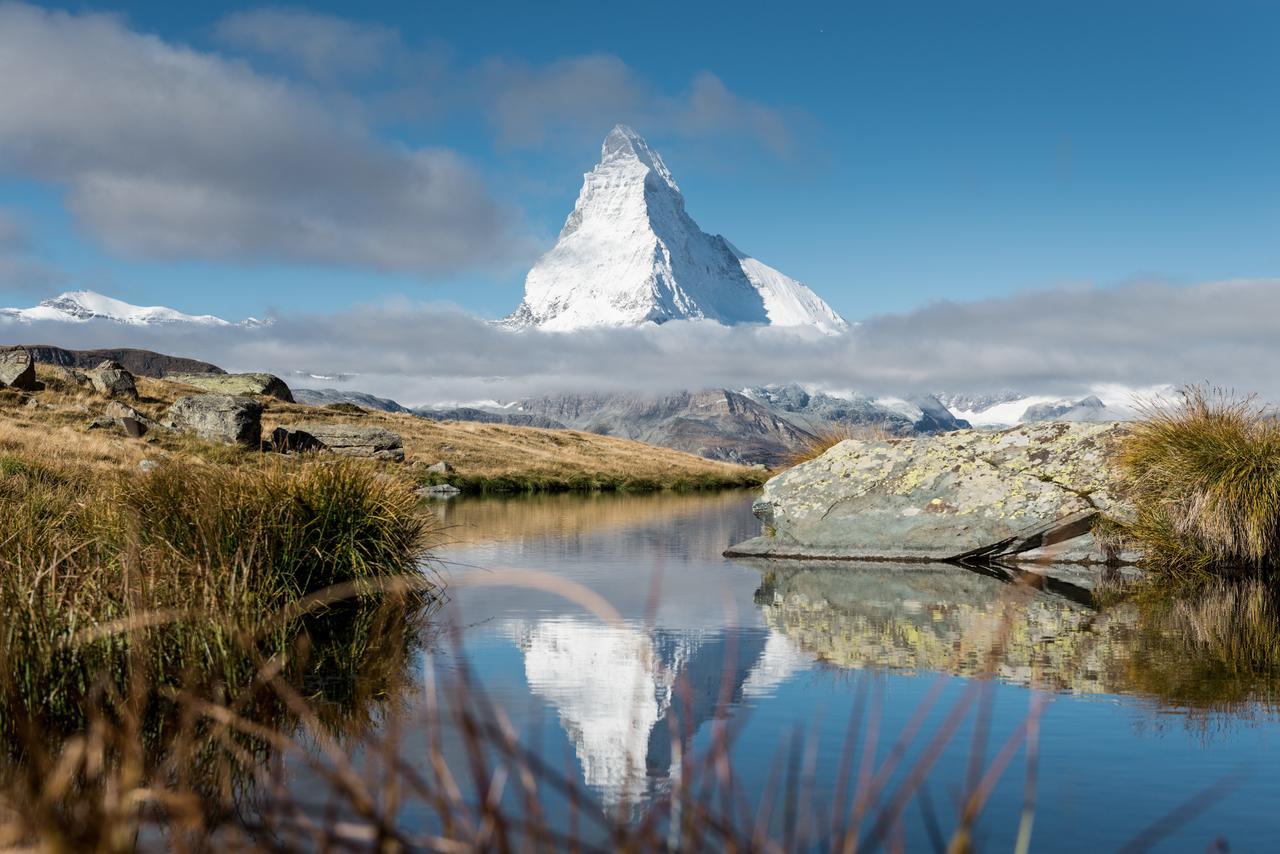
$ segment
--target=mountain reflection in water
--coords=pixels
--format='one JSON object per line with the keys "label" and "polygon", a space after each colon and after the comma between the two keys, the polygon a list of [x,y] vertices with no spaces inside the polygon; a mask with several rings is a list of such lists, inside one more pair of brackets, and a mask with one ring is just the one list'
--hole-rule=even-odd
{"label": "mountain reflection in water", "polygon": [[[607,805],[637,805],[676,785],[680,761],[672,752],[706,749],[710,721],[732,721],[755,740],[735,751],[735,774],[760,777],[780,744],[831,709],[847,709],[852,688],[832,678],[855,671],[892,681],[903,698],[915,677],[992,677],[1012,690],[1047,690],[1073,705],[1067,717],[1092,718],[1090,697],[1124,698],[1125,729],[1076,731],[1067,724],[1062,737],[1116,752],[1151,750],[1132,731],[1149,714],[1203,721],[1273,725],[1280,649],[1271,596],[1234,588],[1195,600],[1096,607],[1091,591],[1101,569],[1058,568],[1024,574],[1014,570],[973,570],[958,566],[816,561],[725,560],[722,549],[757,532],[747,494],[608,496],[452,501],[441,512],[455,543],[441,555],[454,584],[445,614],[461,628],[462,653],[489,693],[525,733],[555,721],[547,756],[556,756],[556,739],[577,759],[579,777]],[[544,572],[597,593],[619,611],[622,622],[611,625],[548,590],[466,586],[466,576],[496,568]],[[892,735],[904,724],[908,709],[889,708],[883,726]],[[818,762],[816,786],[831,788],[834,762]],[[1166,757],[1142,752],[1156,779]],[[435,660],[447,668],[451,653],[442,650]]]}

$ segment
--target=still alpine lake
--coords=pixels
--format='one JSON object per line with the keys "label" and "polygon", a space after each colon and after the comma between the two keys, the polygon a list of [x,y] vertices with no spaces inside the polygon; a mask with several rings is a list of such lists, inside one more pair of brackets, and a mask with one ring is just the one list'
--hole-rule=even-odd
{"label": "still alpine lake", "polygon": [[[463,673],[504,713],[523,744],[549,767],[564,770],[607,808],[641,815],[644,805],[680,784],[681,754],[703,755],[720,732],[731,732],[730,764],[751,821],[793,825],[796,845],[820,849],[837,797],[846,804],[860,772],[873,778],[890,762],[864,821],[868,826],[916,774],[922,782],[903,802],[898,839],[909,850],[931,850],[953,829],[961,802],[1009,743],[1012,754],[982,809],[973,838],[978,849],[1011,850],[1029,828],[1032,851],[1112,850],[1128,845],[1200,852],[1225,839],[1234,850],[1270,850],[1280,829],[1280,731],[1274,666],[1238,637],[1258,628],[1223,624],[1209,603],[1094,606],[1087,572],[1031,586],[1000,570],[976,571],[956,566],[729,560],[723,549],[759,532],[746,492],[710,495],[572,496],[453,500],[434,504],[450,543],[437,552],[448,591],[420,665],[438,686]],[[852,720],[854,746],[847,788],[841,781]],[[617,621],[600,616],[601,601],[617,611]],[[1023,820],[1028,799],[1035,801],[1033,823]],[[876,762],[862,769],[868,746]]]}

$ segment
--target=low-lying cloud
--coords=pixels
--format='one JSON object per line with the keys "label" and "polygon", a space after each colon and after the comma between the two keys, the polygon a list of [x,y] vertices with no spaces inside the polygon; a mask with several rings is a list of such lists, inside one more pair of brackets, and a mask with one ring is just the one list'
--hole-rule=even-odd
{"label": "low-lying cloud", "polygon": [[[269,370],[303,386],[333,385],[390,397],[408,405],[449,401],[512,400],[545,393],[597,391],[663,391],[798,382],[877,395],[943,391],[976,392],[1012,387],[1029,393],[1080,394],[1099,384],[1140,387],[1208,381],[1280,400],[1280,381],[1275,372],[1275,318],[1280,310],[1280,280],[1244,280],[1184,286],[1142,282],[1115,288],[1062,289],[968,303],[940,303],[907,313],[871,318],[845,335],[831,337],[777,328],[729,328],[683,321],[654,328],[586,331],[572,334],[514,333],[457,310],[435,306],[369,307],[337,314],[283,317],[267,329],[202,330],[54,324],[0,326],[0,335],[11,341],[46,341],[67,346],[136,346],[205,359],[232,370]],[[294,371],[352,377],[341,383],[295,380]]]}

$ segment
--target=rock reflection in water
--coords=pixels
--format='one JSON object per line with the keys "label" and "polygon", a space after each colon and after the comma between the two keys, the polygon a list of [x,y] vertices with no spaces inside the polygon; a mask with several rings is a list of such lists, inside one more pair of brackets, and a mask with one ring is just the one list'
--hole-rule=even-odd
{"label": "rock reflection in water", "polygon": [[1007,574],[1002,570],[975,570],[946,564],[930,565],[750,560],[763,578],[755,597],[768,625],[823,662],[843,668],[880,668],[910,672],[926,671],[969,677],[990,674],[1011,684],[1082,694],[1134,694],[1157,700],[1164,709],[1239,711],[1240,704],[1274,704],[1280,693],[1280,627],[1275,593],[1257,583],[1220,584],[1195,596],[1139,598],[1109,607],[1095,607],[1088,589],[1100,571],[1065,568],[1055,575]]}
{"label": "rock reflection in water", "polygon": [[1115,615],[1100,613],[1078,600],[1089,596],[1080,584],[1058,578],[1039,589],[953,565],[780,561],[754,561],[763,581],[755,597],[770,627],[785,634],[824,662],[848,668],[876,667],[908,671],[930,671],[967,676],[990,673],[1015,684],[1091,693],[1114,690],[1100,661],[1108,657]]}

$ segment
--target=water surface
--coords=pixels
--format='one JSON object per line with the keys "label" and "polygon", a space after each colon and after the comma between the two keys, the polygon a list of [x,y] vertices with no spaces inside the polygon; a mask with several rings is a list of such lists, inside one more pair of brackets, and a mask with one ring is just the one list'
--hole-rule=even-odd
{"label": "water surface", "polygon": [[[1033,850],[1110,850],[1152,826],[1167,828],[1160,850],[1202,850],[1221,837],[1238,850],[1270,849],[1280,825],[1273,806],[1280,800],[1279,733],[1272,668],[1246,666],[1222,654],[1193,609],[1096,608],[1090,597],[1093,573],[1066,572],[1048,583],[1020,584],[1016,573],[947,566],[727,560],[721,551],[759,531],[747,494],[555,497],[462,499],[436,505],[452,544],[440,551],[450,596],[439,619],[456,628],[456,644],[444,631],[423,666],[444,671],[464,667],[506,712],[524,741],[553,766],[567,769],[606,806],[634,812],[675,785],[680,751],[706,751],[718,719],[736,732],[731,755],[735,781],[756,803],[794,752],[807,819],[813,829],[828,826],[851,718],[864,708],[854,743],[862,745],[874,720],[878,762],[918,713],[923,720],[900,765],[932,760],[926,784],[901,817],[908,849],[930,848],[930,823],[949,829],[972,778],[971,754],[989,761],[1012,735],[1019,746],[977,824],[979,847],[1013,848],[1026,792],[1026,740],[1017,730],[1037,703],[1049,702],[1039,722]],[[555,590],[473,585],[482,576],[510,570],[539,573],[600,595],[622,618],[611,624]],[[953,710],[968,702],[964,723],[934,751],[926,747]],[[1221,782],[1221,794],[1188,812],[1177,811]]]}

